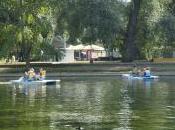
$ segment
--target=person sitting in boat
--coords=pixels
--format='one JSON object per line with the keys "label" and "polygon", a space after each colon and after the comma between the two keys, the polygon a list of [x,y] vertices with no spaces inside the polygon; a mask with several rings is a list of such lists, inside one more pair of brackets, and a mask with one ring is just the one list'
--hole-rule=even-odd
{"label": "person sitting in boat", "polygon": [[35,75],[35,80],[40,80],[40,73],[38,71]]}
{"label": "person sitting in boat", "polygon": [[138,76],[139,74],[139,70],[136,65],[134,65],[132,71],[132,75],[134,76]]}
{"label": "person sitting in boat", "polygon": [[26,72],[25,70],[24,76],[24,80],[27,80],[29,75],[28,74],[27,70]]}
{"label": "person sitting in boat", "polygon": [[42,68],[40,68],[40,79],[45,79],[46,75],[46,71]]}
{"label": "person sitting in boat", "polygon": [[28,72],[28,80],[34,80],[35,78],[35,71],[32,67]]}
{"label": "person sitting in boat", "polygon": [[151,76],[151,72],[149,68],[147,68],[149,67],[145,68],[144,73],[144,77],[150,77]]}

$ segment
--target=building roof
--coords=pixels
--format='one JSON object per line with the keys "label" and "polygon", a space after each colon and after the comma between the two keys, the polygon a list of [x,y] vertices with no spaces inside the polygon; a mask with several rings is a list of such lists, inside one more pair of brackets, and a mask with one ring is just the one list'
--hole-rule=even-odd
{"label": "building roof", "polygon": [[86,45],[84,45],[80,44],[75,46],[71,45],[67,48],[65,49],[74,50],[99,50],[101,51],[106,50],[102,47],[94,44],[88,45],[84,46]]}

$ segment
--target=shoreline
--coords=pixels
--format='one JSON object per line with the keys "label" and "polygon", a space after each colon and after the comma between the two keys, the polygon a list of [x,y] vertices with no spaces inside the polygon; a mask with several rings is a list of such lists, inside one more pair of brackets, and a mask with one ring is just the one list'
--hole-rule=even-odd
{"label": "shoreline", "polygon": [[[96,62],[92,64],[86,63],[65,64],[58,64],[54,63],[54,64],[44,62],[42,63],[38,63],[34,62],[36,63],[32,63],[32,68],[33,66],[37,72],[41,66],[42,67],[47,70],[47,76],[50,77],[79,77],[84,76],[82,77],[94,76],[92,77],[99,76],[121,76],[121,74],[127,73],[131,70],[133,65],[136,64],[139,68],[143,68],[145,66],[149,66],[154,75],[163,76],[175,76],[175,63],[156,63],[148,62],[134,63],[106,62],[104,63],[100,62]],[[25,64],[19,64],[15,63],[17,64],[0,64],[0,77],[18,77],[22,76],[25,71]]]}
{"label": "shoreline", "polygon": [[[69,73],[65,72],[67,73],[49,73],[48,72],[47,77],[100,77],[115,76],[119,77],[123,75],[121,74],[125,74],[130,72],[83,72],[79,73],[81,72],[75,73]],[[1,78],[15,77],[19,77],[23,76],[23,73],[9,73],[5,74],[1,74],[0,77]],[[175,73],[160,72],[156,72],[152,74],[154,75],[162,77],[160,76],[165,76],[169,77],[167,76],[175,77]]]}

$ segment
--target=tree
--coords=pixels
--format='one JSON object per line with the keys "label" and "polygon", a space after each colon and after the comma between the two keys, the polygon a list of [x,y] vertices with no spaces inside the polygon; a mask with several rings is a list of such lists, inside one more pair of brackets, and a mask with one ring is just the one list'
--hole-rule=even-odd
{"label": "tree", "polygon": [[93,44],[97,42],[103,44],[105,48],[109,51],[113,51],[114,47],[114,43],[115,44],[117,40],[117,36],[124,30],[125,23],[122,17],[123,17],[123,10],[121,10],[125,7],[121,2],[117,1],[102,1],[90,0],[92,1],[86,0],[78,0],[69,2],[63,4],[65,5],[60,9],[59,7],[59,14],[57,17],[57,31],[62,37],[64,34],[68,34],[68,42],[74,44],[76,44],[78,39],[79,40],[84,44],[88,43]]}
{"label": "tree", "polygon": [[162,36],[162,37],[164,41],[161,45],[163,46],[163,53],[165,57],[169,57],[172,56],[173,50],[175,47],[175,37],[174,39],[175,35],[174,36],[175,32],[175,22],[174,24],[175,18],[175,6],[174,2],[175,2],[174,0],[172,0],[166,3],[167,7],[166,13],[163,16],[158,23],[158,25],[161,30],[163,35]]}
{"label": "tree", "polygon": [[130,12],[128,25],[126,34],[124,42],[123,55],[123,61],[129,61],[129,62],[139,58],[139,50],[136,44],[136,35],[137,31],[136,30],[138,22],[138,18],[141,4],[142,0],[132,0],[131,6],[130,8]]}
{"label": "tree", "polygon": [[[161,26],[159,26],[159,22],[164,15],[167,15],[167,6],[170,1],[162,0],[146,0],[136,1],[132,0],[131,8],[133,5],[135,8],[135,12],[133,8],[133,14],[135,14],[136,15],[132,15],[132,11],[130,11],[130,15],[129,19],[128,26],[129,27],[126,33],[127,34],[123,45],[123,60],[128,61],[132,61],[136,59],[145,58],[152,59],[155,51],[154,47],[158,49],[165,40],[164,34]],[[133,21],[132,20],[132,16],[133,18],[134,16]],[[130,23],[134,23],[133,25]]]}
{"label": "tree", "polygon": [[159,49],[155,50],[155,48],[160,48],[163,41],[162,37],[163,37],[162,29],[161,28],[158,24],[160,20],[166,13],[166,7],[168,2],[165,0],[146,0],[142,2],[140,11],[138,19],[137,31],[136,38],[136,44],[139,50],[140,56],[140,58],[152,59],[156,54],[155,52],[159,51],[157,50]]}
{"label": "tree", "polygon": [[[1,21],[3,22],[1,25],[3,29],[2,30],[4,33],[0,36],[2,36],[2,45],[1,52],[5,55],[7,54],[2,51],[6,49],[5,48],[9,47],[7,53],[12,52],[19,52],[20,56],[18,56],[23,58],[26,62],[27,67],[29,67],[32,52],[36,52],[36,48],[40,46],[42,43],[47,41],[53,32],[52,29],[52,25],[50,15],[50,8],[46,0],[29,1],[21,0],[17,1],[7,0],[9,1],[4,1],[0,4],[3,10],[7,10],[6,17],[3,18],[5,19]],[[8,37],[10,36],[12,35],[11,39],[13,40],[9,41]],[[3,16],[3,11],[0,12],[2,18]]]}

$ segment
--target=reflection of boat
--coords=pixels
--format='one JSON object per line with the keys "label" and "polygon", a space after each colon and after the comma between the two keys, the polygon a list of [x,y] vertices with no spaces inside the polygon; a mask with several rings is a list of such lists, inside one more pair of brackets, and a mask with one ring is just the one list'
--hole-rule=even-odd
{"label": "reflection of boat", "polygon": [[11,83],[16,84],[26,84],[24,85],[33,84],[39,84],[52,85],[56,84],[60,82],[60,80],[48,80],[44,79],[42,80],[26,80],[22,77],[17,80],[11,80]]}
{"label": "reflection of boat", "polygon": [[159,78],[159,76],[155,76],[151,75],[150,77],[138,76],[134,76],[130,74],[122,74],[122,77],[125,78],[133,80],[137,79],[135,80],[144,80],[157,79]]}
{"label": "reflection of boat", "polygon": [[155,83],[159,81],[157,77],[157,79],[135,79],[123,78],[124,84],[125,82],[127,86],[133,86],[131,87],[139,86],[146,87],[150,87],[154,85]]}

